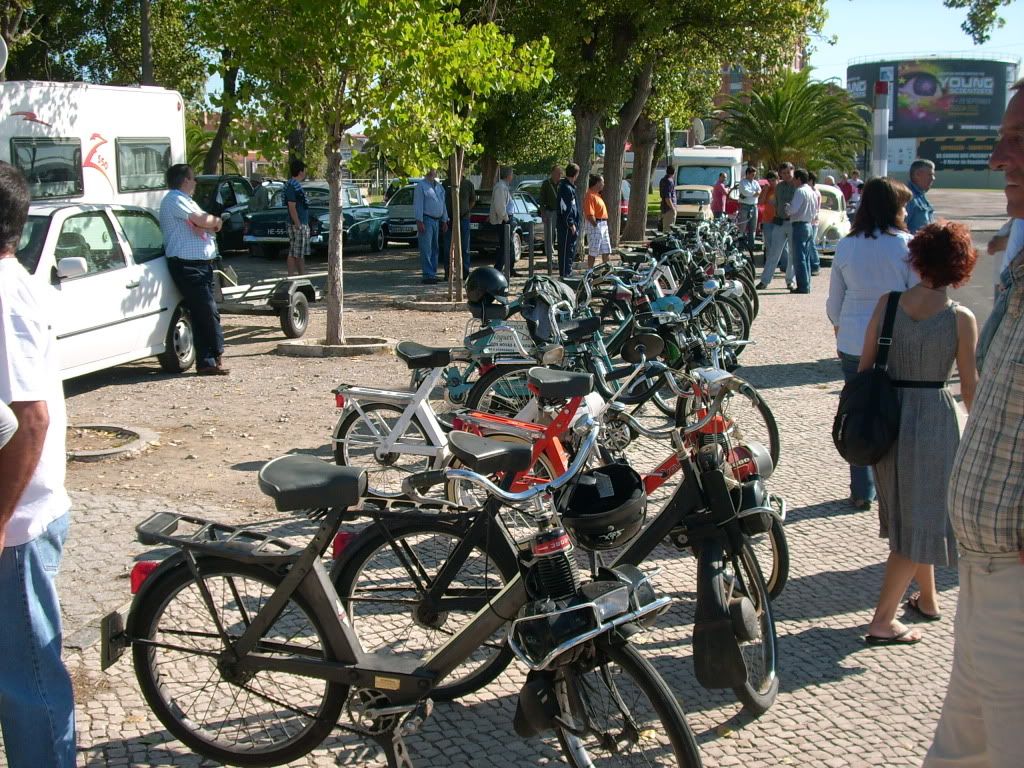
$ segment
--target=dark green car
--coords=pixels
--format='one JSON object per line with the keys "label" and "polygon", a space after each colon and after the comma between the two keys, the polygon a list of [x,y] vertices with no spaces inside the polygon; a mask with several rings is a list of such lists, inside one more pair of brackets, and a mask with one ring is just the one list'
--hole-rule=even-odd
{"label": "dark green car", "polygon": [[[387,209],[368,205],[357,187],[343,184],[341,191],[343,206],[343,242],[345,246],[367,245],[372,252],[384,249]],[[283,199],[283,191],[279,190],[274,195],[268,208],[262,211],[249,213],[246,219],[244,239],[251,255],[274,258],[288,247],[287,225],[289,218]],[[325,255],[328,249],[329,235],[329,190],[327,182],[303,182],[309,208],[310,242],[312,254]]]}

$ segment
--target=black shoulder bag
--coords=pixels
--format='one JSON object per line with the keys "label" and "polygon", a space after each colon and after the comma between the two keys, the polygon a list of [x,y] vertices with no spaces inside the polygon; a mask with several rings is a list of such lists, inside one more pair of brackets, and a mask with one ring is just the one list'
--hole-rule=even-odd
{"label": "black shoulder bag", "polygon": [[896,389],[887,372],[887,360],[891,344],[895,313],[901,292],[893,292],[889,294],[873,368],[860,372],[843,387],[831,435],[838,451],[849,464],[863,466],[875,465],[890,449],[898,436],[900,415],[900,404]]}

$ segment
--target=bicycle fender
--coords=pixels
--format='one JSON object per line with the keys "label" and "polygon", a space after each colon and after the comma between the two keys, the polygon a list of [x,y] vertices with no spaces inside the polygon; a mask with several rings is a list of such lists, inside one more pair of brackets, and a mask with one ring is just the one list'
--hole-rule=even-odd
{"label": "bicycle fender", "polygon": [[695,670],[698,682],[705,688],[733,688],[745,684],[747,675],[746,668],[735,633],[734,625],[727,600],[724,579],[724,560],[720,543],[711,538],[702,542],[698,554],[697,579],[697,602],[692,644]]}
{"label": "bicycle fender", "polygon": [[188,568],[182,552],[176,552],[162,561],[146,578],[137,593],[133,597],[126,619],[125,633],[130,641],[136,637],[136,619],[138,611],[145,603],[155,586],[166,576],[171,572],[181,568]]}

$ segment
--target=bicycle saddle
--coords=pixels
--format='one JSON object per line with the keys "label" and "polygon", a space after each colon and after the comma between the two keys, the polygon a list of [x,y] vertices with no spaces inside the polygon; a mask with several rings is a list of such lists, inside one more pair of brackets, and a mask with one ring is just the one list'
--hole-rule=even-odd
{"label": "bicycle saddle", "polygon": [[645,251],[641,252],[620,252],[619,254],[622,262],[628,264],[643,264],[648,260],[649,254]]}
{"label": "bicycle saddle", "polygon": [[403,341],[396,346],[396,354],[410,369],[423,368],[435,368],[446,365],[451,361],[450,348],[429,347],[410,341]]}
{"label": "bicycle saddle", "polygon": [[483,475],[490,475],[500,472],[517,472],[527,470],[532,465],[532,449],[530,445],[521,443],[512,443],[484,438],[465,432],[457,431],[449,434],[449,446],[454,456],[460,460],[468,469]]}
{"label": "bicycle saddle", "polygon": [[544,368],[538,366],[529,369],[528,376],[529,383],[537,392],[540,397],[546,399],[564,399],[574,397],[584,397],[593,390],[593,377],[591,373],[556,370]]}
{"label": "bicycle saddle", "polygon": [[580,341],[590,337],[600,329],[600,317],[587,317],[560,323],[560,331],[565,335],[568,341],[573,342]]}
{"label": "bicycle saddle", "polygon": [[258,484],[261,491],[273,499],[279,512],[330,507],[349,507],[355,505],[366,491],[367,483],[365,471],[354,467],[338,466],[308,455],[291,455],[274,459],[263,466],[258,475]]}

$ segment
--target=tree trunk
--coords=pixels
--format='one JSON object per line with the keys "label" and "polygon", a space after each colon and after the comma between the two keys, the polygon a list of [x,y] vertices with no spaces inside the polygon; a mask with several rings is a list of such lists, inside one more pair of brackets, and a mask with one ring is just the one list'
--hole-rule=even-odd
{"label": "tree trunk", "polygon": [[153,62],[153,54],[151,30],[151,0],[140,0],[140,26],[141,48],[141,85],[155,85]]}
{"label": "tree trunk", "polygon": [[[223,165],[222,160],[234,115],[235,98],[237,91],[237,76],[240,69],[236,66],[223,69],[223,92],[220,117],[217,130],[212,138],[210,146],[203,163],[203,174],[213,174],[218,172],[218,167]],[[226,51],[221,57],[227,57]]]}
{"label": "tree trunk", "polygon": [[290,132],[287,138],[288,150],[288,161],[289,165],[294,159],[305,160],[305,145],[306,125],[304,121],[300,121],[296,128]]}
{"label": "tree trunk", "polygon": [[609,237],[613,246],[618,244],[621,220],[620,216],[621,184],[626,140],[629,136],[651,92],[653,82],[654,62],[650,60],[634,75],[630,97],[612,118],[604,121],[603,130],[605,145],[605,185],[603,195],[609,214]]}
{"label": "tree trunk", "polygon": [[498,176],[499,166],[497,158],[489,153],[485,153],[480,157],[479,164],[481,172],[481,176],[480,189],[492,189],[497,180]]}
{"label": "tree trunk", "polygon": [[325,149],[327,168],[326,175],[330,191],[329,214],[329,239],[326,302],[326,345],[336,345],[345,343],[345,337],[343,313],[344,305],[343,290],[342,201],[340,192],[341,182],[341,168],[340,133],[335,125],[328,125],[328,139]]}
{"label": "tree trunk", "polygon": [[635,124],[630,137],[634,153],[633,170],[629,204],[629,219],[623,236],[625,240],[635,241],[644,239],[647,223],[647,203],[655,149],[658,139],[658,124],[642,112]]}
{"label": "tree trunk", "polygon": [[584,107],[574,107],[572,112],[575,122],[573,160],[580,168],[576,186],[579,199],[583,200],[588,187],[588,179],[591,168],[591,159],[593,152],[593,145],[598,126],[603,117],[601,113],[589,110]]}
{"label": "tree trunk", "polygon": [[452,209],[449,224],[451,235],[451,252],[443,254],[450,266],[447,272],[449,279],[448,299],[461,302],[463,298],[463,291],[462,268],[464,257],[462,248],[460,219],[462,214],[460,207],[460,198],[461,184],[464,172],[464,162],[465,152],[463,147],[457,147],[449,159],[448,178],[452,196]]}

